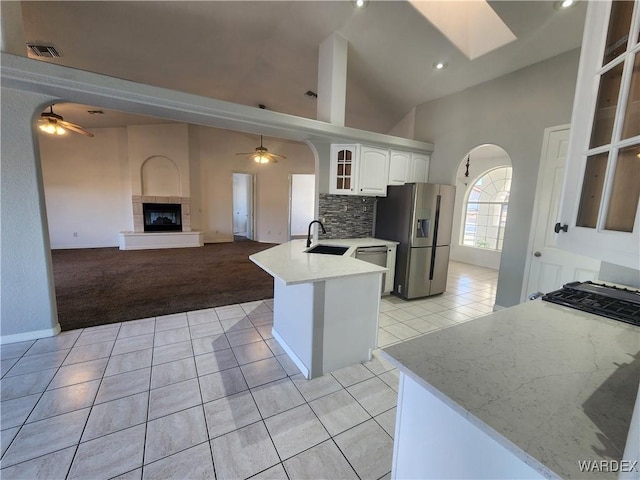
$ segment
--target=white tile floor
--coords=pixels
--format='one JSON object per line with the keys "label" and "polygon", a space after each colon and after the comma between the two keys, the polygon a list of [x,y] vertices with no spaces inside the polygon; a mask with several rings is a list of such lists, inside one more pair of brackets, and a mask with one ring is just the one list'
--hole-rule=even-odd
{"label": "white tile floor", "polygon": [[[398,372],[376,353],[371,362],[354,365],[310,381],[304,378],[271,335],[272,300],[267,300],[65,332],[55,337],[1,346],[1,478],[6,479],[109,479],[281,478],[368,479],[389,478],[390,472],[396,407]],[[407,302],[396,297],[384,297],[381,303],[379,342],[380,348],[490,313],[493,305],[498,272],[454,262],[450,264],[447,293],[427,299]]]}

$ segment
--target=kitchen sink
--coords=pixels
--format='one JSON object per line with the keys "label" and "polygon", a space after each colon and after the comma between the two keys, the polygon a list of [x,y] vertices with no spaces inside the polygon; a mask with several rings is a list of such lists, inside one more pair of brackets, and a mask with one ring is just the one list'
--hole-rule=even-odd
{"label": "kitchen sink", "polygon": [[350,247],[327,245],[319,244],[305,251],[307,253],[323,254],[338,255],[343,255]]}

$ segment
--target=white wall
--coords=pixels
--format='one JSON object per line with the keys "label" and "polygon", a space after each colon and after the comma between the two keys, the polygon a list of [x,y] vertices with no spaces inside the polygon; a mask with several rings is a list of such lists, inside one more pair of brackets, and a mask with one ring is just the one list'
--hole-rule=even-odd
{"label": "white wall", "polygon": [[[233,172],[256,174],[255,210],[256,226],[254,240],[279,243],[287,241],[289,212],[289,174],[294,173],[314,173],[315,165],[311,150],[304,144],[265,137],[265,144],[269,150],[289,157],[271,165],[258,165],[235,152],[252,152],[259,143],[257,136],[213,128],[180,124],[170,125],[165,124],[94,129],[93,139],[77,135],[60,138],[41,135],[41,155],[52,248],[85,248],[118,246],[118,232],[133,230],[132,195],[142,194],[141,168],[149,157],[160,155],[171,159],[179,169],[182,196],[191,196],[191,228],[204,232],[204,242],[233,242]],[[150,194],[163,195],[160,191]]]}
{"label": "white wall", "polygon": [[[288,159],[279,159],[276,164],[259,165],[244,156],[237,156],[236,152],[252,152],[259,143],[259,138],[255,135],[205,127],[192,126],[192,157],[192,178],[198,179],[197,186],[192,186],[201,192],[196,206],[192,196],[192,228],[204,231],[204,242],[224,242],[233,240],[233,212],[232,207],[233,173],[254,173],[256,180],[256,189],[254,198],[256,225],[254,236],[257,241],[280,243],[287,241],[289,210],[289,173],[315,173],[315,160],[309,147],[301,143],[269,138],[264,138],[264,144],[270,151],[284,155]],[[195,223],[196,215],[200,219]]]}
{"label": "white wall", "polygon": [[475,146],[489,143],[499,145],[508,153],[513,165],[513,178],[509,209],[509,219],[506,229],[496,300],[497,306],[512,306],[519,302],[524,274],[537,177],[544,131],[546,127],[570,123],[579,56],[579,50],[574,50],[502,77],[422,105],[416,108],[415,137],[419,140],[433,142],[435,146],[431,159],[429,178],[434,183],[453,183],[460,160]]}
{"label": "white wall", "polygon": [[87,248],[117,246],[119,232],[133,229],[129,167],[127,152],[127,134],[125,128],[97,128],[95,137],[91,138],[69,133],[62,138],[38,132],[46,200],[49,231],[52,248]]}
{"label": "white wall", "polygon": [[416,108],[414,107],[390,130],[386,133],[395,136],[413,139],[415,134],[415,120]]}
{"label": "white wall", "polygon": [[[470,173],[468,178],[464,176],[466,169],[466,157],[461,161],[456,174],[456,190],[450,259],[474,265],[495,269],[500,269],[501,252],[493,250],[462,245],[462,234],[465,217],[465,202],[469,190],[480,177],[488,170],[502,166],[511,166],[511,161],[503,150],[500,155],[497,150],[501,150],[494,146],[481,146],[471,152]],[[480,152],[487,149],[492,152],[492,156],[485,156]],[[507,223],[511,219],[507,216]]]}
{"label": "white wall", "polygon": [[[157,125],[136,125],[127,127],[128,135],[128,150],[132,188],[132,195],[158,195],[190,197],[189,157],[189,136],[188,132],[189,126],[185,124],[159,124]],[[144,163],[153,156],[162,156],[168,158],[177,168],[179,176],[179,192],[171,194],[175,189],[172,182],[168,181],[164,186],[161,182],[153,182],[151,191],[143,192],[143,180],[141,175]],[[154,192],[153,187],[161,189]]]}

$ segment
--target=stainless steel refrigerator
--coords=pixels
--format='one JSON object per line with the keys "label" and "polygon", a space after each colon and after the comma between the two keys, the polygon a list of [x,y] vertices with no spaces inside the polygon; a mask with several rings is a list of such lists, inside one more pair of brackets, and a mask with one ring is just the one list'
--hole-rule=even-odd
{"label": "stainless steel refrigerator", "polygon": [[455,194],[455,186],[449,185],[422,183],[410,183],[403,185],[387,187],[387,196],[378,198],[377,205],[374,237],[382,239],[398,241],[394,287],[394,293],[406,299],[424,297],[445,292],[448,269]]}

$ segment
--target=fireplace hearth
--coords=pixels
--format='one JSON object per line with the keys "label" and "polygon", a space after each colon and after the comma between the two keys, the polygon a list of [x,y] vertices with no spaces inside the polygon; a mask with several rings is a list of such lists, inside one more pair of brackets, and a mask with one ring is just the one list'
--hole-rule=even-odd
{"label": "fireplace hearth", "polygon": [[182,217],[181,204],[163,203],[143,203],[144,232],[163,232],[182,231]]}

